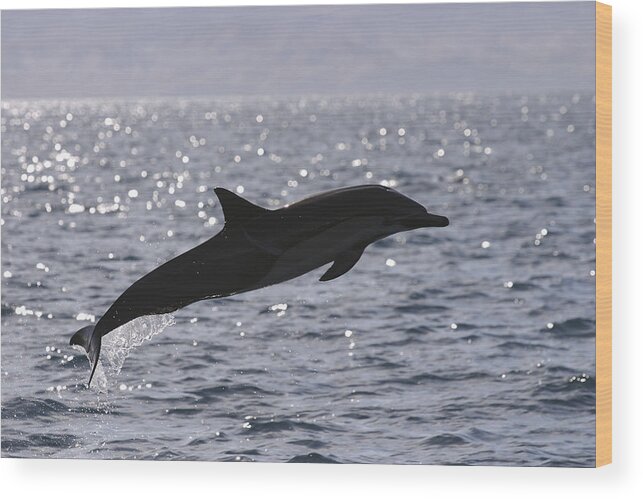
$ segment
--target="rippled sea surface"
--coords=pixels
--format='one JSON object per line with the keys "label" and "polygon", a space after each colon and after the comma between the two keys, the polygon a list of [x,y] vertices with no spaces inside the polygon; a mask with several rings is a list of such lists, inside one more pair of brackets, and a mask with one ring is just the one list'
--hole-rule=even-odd
{"label": "rippled sea surface", "polygon": [[[595,242],[594,95],[564,93],[544,95],[454,95],[163,101],[2,102],[2,456],[24,457],[246,461],[559,466],[593,466],[595,438]],[[69,335],[99,317],[125,288],[159,264],[218,233],[224,222],[212,187],[224,186],[263,206],[275,208],[323,190],[364,183],[384,183],[452,220],[448,228],[419,230],[387,238],[369,247],[356,267],[337,281],[318,282],[324,268],[283,284],[226,299],[197,303],[174,314],[173,324],[130,353],[118,375],[109,377],[106,394],[87,388],[88,359],[68,346]]]}

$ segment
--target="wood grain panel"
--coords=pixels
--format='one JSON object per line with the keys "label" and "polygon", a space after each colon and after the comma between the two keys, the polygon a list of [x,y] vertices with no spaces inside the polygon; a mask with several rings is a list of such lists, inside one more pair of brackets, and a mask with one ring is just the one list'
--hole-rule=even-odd
{"label": "wood grain panel", "polygon": [[596,2],[596,258],[597,262],[596,277],[596,467],[601,466],[612,462],[612,262],[612,228],[611,224],[612,206],[612,152],[611,148],[612,132],[612,35],[611,6]]}

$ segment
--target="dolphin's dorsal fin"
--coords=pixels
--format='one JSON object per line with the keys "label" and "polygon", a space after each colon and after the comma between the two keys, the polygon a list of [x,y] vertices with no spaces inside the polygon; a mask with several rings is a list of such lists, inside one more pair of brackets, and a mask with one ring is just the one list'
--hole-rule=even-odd
{"label": "dolphin's dorsal fin", "polygon": [[261,216],[271,211],[256,205],[250,202],[236,194],[226,189],[218,187],[214,191],[219,200],[223,210],[226,224],[232,224],[243,223],[254,218]]}
{"label": "dolphin's dorsal fin", "polygon": [[339,277],[349,271],[358,261],[362,255],[365,247],[359,246],[360,247],[355,247],[337,256],[333,264],[319,280],[322,281],[328,281]]}

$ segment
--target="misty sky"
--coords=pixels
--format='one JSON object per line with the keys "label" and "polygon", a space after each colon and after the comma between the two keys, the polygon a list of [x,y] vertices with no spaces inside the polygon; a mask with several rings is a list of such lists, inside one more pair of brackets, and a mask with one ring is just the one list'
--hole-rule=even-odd
{"label": "misty sky", "polygon": [[139,97],[192,96],[389,93],[451,91],[528,91],[569,89],[594,90],[594,43],[595,5],[592,1],[557,3],[528,3],[258,7],[2,11],[2,99],[27,98]]}

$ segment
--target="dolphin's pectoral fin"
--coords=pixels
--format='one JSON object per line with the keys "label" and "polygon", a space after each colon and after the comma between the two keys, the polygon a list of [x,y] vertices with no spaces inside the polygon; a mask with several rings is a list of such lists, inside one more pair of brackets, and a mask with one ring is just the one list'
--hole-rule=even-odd
{"label": "dolphin's pectoral fin", "polygon": [[360,246],[347,251],[339,255],[335,260],[333,264],[322,276],[319,280],[322,281],[328,281],[341,276],[353,268],[363,254],[365,247]]}

